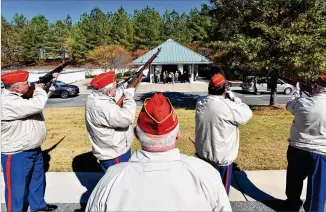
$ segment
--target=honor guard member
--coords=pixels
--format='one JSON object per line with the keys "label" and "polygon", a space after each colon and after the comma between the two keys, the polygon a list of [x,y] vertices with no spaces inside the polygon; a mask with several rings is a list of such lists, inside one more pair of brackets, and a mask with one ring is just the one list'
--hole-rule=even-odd
{"label": "honor guard member", "polygon": [[285,203],[286,210],[295,211],[299,211],[302,205],[302,202],[300,198],[302,191],[304,178],[308,177],[306,199],[303,206],[306,211],[315,211],[324,212],[326,201],[326,75],[321,76],[313,86],[312,95],[313,96],[301,98],[300,95],[300,86],[295,90],[291,98],[286,105],[286,109],[294,115],[294,118],[290,132],[289,145],[287,153],[287,158],[288,162],[286,184],[286,191],[287,199]]}
{"label": "honor guard member", "polygon": [[199,159],[181,154],[179,149],[175,148],[176,142],[180,137],[180,128],[177,116],[173,107],[168,98],[160,93],[156,93],[150,98],[145,100],[134,131],[142,147],[142,150],[136,150],[131,157],[129,162],[120,164],[110,167],[93,191],[87,204],[86,211],[102,212],[103,211],[232,211],[230,203],[218,173],[211,165]]}
{"label": "honor guard member", "polygon": [[[49,94],[43,89],[44,84],[35,84],[35,88],[32,98],[26,99],[21,97],[29,91],[29,86],[28,82],[29,72],[21,70],[12,72],[9,72],[1,75],[1,79],[6,88],[2,91],[1,100],[2,105],[1,112],[1,162],[3,170],[5,185],[5,199],[8,212],[12,212],[27,210],[29,202],[30,211],[50,211],[55,210],[58,206],[47,204],[44,199],[45,187],[45,175],[43,165],[43,160],[42,151],[40,147],[46,137],[46,130],[44,118],[42,112],[50,95],[55,87],[51,86]],[[54,81],[58,74],[53,74]]]}
{"label": "honor guard member", "polygon": [[[117,89],[117,86],[115,76],[115,72],[111,71],[106,73],[102,73],[96,76],[89,84],[96,89],[88,96],[86,104],[86,125],[89,137],[92,144],[92,151],[95,157],[99,159],[103,171],[105,172],[111,166],[122,162],[126,162],[129,160],[131,153],[131,147],[134,139],[132,125],[135,117],[136,107],[136,103],[133,97],[134,97],[135,88],[129,88],[123,89],[126,84]],[[124,94],[123,106],[121,108],[116,104],[122,95]]]}
{"label": "honor guard member", "polygon": [[227,89],[226,80],[222,74],[215,74],[210,81],[208,89],[208,96],[198,100],[196,107],[195,124],[196,122],[195,137],[195,143],[196,155],[200,158],[212,164],[219,172],[228,195],[230,187],[232,172],[232,164],[238,155],[239,145],[239,135],[238,126],[246,124],[252,118],[252,112],[246,104],[242,103],[240,98],[235,97],[233,93]]}

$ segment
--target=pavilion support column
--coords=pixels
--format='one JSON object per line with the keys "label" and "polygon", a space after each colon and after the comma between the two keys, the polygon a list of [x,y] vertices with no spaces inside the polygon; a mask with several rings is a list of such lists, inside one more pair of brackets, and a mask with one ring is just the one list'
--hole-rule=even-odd
{"label": "pavilion support column", "polygon": [[154,73],[154,69],[153,65],[150,65],[149,70],[149,74],[148,72],[150,79],[150,83],[154,83],[153,79]]}
{"label": "pavilion support column", "polygon": [[198,69],[198,64],[197,64],[195,65],[194,66],[194,80],[197,81],[198,79],[198,74],[199,76]]}
{"label": "pavilion support column", "polygon": [[194,79],[194,66],[195,65],[191,64],[189,66],[190,74],[189,72],[190,76],[190,83],[193,83]]}

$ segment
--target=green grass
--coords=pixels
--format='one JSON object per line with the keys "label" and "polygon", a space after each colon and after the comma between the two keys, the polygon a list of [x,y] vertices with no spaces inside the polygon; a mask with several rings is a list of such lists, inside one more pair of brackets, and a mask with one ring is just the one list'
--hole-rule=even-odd
{"label": "green grass", "polygon": [[[254,170],[285,169],[287,164],[286,157],[287,141],[291,124],[293,117],[283,109],[278,110],[264,109],[260,109],[255,111],[252,119],[248,122],[246,126],[240,127],[240,150],[236,162],[239,168],[243,170]],[[90,171],[94,170],[90,162],[94,160],[91,153],[91,145],[88,139],[84,118],[84,108],[57,108],[59,109],[46,108],[44,112],[47,128],[47,138],[42,147],[43,150],[48,150],[61,140],[63,140],[45,156],[49,161],[49,171],[76,171],[73,167],[73,161],[79,158],[84,158],[83,162],[79,163],[77,171]],[[194,155],[194,146],[190,139],[194,139],[194,134],[195,122],[194,118],[195,110],[176,109],[179,118],[182,137],[176,144],[183,154]],[[134,150],[140,148],[139,142],[135,139],[132,149]],[[138,106],[137,111],[137,116],[140,109]]]}

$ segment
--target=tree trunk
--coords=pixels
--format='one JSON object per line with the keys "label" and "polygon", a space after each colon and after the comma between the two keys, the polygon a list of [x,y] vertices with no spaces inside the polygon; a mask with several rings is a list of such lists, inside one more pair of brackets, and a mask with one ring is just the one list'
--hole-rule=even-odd
{"label": "tree trunk", "polygon": [[270,86],[271,90],[270,101],[270,106],[276,106],[277,104],[277,80],[278,80],[277,76],[273,75],[271,78]]}

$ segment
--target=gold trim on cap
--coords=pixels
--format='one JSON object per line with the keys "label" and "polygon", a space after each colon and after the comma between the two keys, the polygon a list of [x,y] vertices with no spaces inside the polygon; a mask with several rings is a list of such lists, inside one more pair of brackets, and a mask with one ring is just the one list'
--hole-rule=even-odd
{"label": "gold trim on cap", "polygon": [[222,77],[223,78],[225,78],[221,75],[219,76],[215,79],[212,80],[212,82],[214,82]]}
{"label": "gold trim on cap", "polygon": [[165,97],[168,101],[171,107],[171,111],[169,115],[163,120],[159,122],[160,121],[158,121],[149,114],[145,106],[146,106],[146,101],[150,99],[152,98],[146,98],[144,101],[144,109],[148,116],[157,123],[159,124],[165,121],[171,116],[174,111],[173,105],[171,104],[170,100],[166,97]]}

